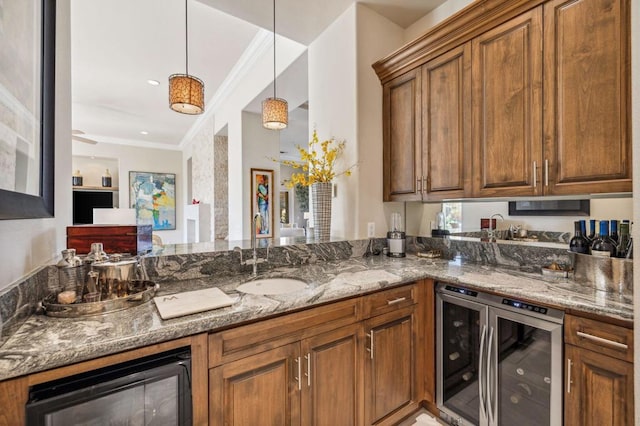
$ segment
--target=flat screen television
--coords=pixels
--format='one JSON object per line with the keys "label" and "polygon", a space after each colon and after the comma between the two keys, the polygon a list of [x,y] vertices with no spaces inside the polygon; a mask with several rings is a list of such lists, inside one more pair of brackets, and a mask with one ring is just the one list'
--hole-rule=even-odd
{"label": "flat screen television", "polygon": [[113,200],[114,194],[110,191],[73,191],[73,224],[76,225],[93,223],[93,208],[113,208]]}

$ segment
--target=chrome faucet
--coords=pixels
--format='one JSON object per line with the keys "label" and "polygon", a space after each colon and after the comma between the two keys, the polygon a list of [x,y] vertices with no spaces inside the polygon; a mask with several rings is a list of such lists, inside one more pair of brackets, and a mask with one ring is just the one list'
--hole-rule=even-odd
{"label": "chrome faucet", "polygon": [[258,218],[262,218],[259,212],[253,217],[251,233],[252,231],[251,242],[252,258],[245,261],[243,261],[242,249],[239,247],[234,247],[234,252],[239,252],[240,256],[240,265],[252,265],[253,269],[252,272],[252,276],[255,277],[257,276],[257,264],[268,262],[269,254],[271,243],[267,246],[267,253],[265,258],[258,258],[257,253],[257,240],[255,231]]}
{"label": "chrome faucet", "polygon": [[501,214],[497,213],[496,214],[492,214],[489,219],[489,221],[488,238],[490,242],[495,240],[495,238],[494,233],[497,228],[497,223],[496,225],[496,229],[493,229],[492,225],[493,221],[493,218],[496,217],[503,221],[504,221],[504,217]]}

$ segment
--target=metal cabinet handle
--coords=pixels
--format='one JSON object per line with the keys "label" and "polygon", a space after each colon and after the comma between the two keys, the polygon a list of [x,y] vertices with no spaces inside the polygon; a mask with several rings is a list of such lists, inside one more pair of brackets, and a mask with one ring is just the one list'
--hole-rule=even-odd
{"label": "metal cabinet handle", "polygon": [[297,376],[294,378],[297,382],[298,388],[298,390],[301,390],[301,358],[299,357],[293,359],[296,362],[297,366]]}
{"label": "metal cabinet handle", "polygon": [[406,300],[406,297],[398,297],[398,298],[391,300],[387,300],[387,304],[390,305],[396,304]]}
{"label": "metal cabinet handle", "polygon": [[533,161],[533,188],[536,188],[537,186],[537,162],[535,161]]}
{"label": "metal cabinet handle", "polygon": [[310,353],[307,353],[304,357],[307,362],[307,370],[305,374],[305,375],[307,378],[307,383],[308,387],[311,387],[311,368]]}
{"label": "metal cabinet handle", "polygon": [[567,358],[567,394],[570,394],[571,392],[572,379],[571,378],[571,372],[573,363],[570,358]]}
{"label": "metal cabinet handle", "polygon": [[495,424],[494,420],[495,416],[494,412],[497,411],[497,398],[495,398],[495,394],[497,390],[495,388],[495,384],[493,380],[494,374],[492,367],[492,353],[494,330],[492,326],[489,332],[489,336],[487,348],[487,388],[488,414],[489,424]]}
{"label": "metal cabinet handle", "polygon": [[484,350],[486,338],[486,332],[487,330],[486,325],[484,325],[482,331],[480,339],[480,349],[479,356],[478,373],[479,377],[478,382],[479,388],[480,410],[481,418],[485,418],[487,414],[486,403],[486,377],[484,365],[485,359],[484,355],[485,351]]}
{"label": "metal cabinet handle", "polygon": [[604,338],[596,336],[579,331],[576,332],[579,337],[580,337],[599,343],[606,345],[612,346],[618,349],[624,349],[624,350],[628,349],[628,345]]}
{"label": "metal cabinet handle", "polygon": [[428,192],[428,187],[429,179],[427,176],[423,176],[422,179],[422,184],[423,192]]}
{"label": "metal cabinet handle", "polygon": [[366,348],[367,351],[370,352],[370,359],[373,359],[374,357],[374,333],[372,329],[368,334],[367,332],[367,337],[370,339],[369,348]]}
{"label": "metal cabinet handle", "polygon": [[416,180],[416,191],[420,193],[422,193],[422,179],[421,177],[417,177]]}
{"label": "metal cabinet handle", "polygon": [[549,185],[549,164],[548,159],[545,159],[545,165],[544,174],[545,172],[544,180],[544,184],[547,188]]}

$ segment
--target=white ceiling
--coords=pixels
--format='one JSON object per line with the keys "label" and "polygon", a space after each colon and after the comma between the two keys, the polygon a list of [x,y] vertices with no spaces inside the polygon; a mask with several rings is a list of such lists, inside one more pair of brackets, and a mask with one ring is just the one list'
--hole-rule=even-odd
{"label": "white ceiling", "polygon": [[[142,144],[149,143],[177,146],[199,117],[175,113],[168,108],[168,75],[185,72],[185,49],[184,0],[71,0],[72,127],[85,132],[85,136],[99,141]],[[269,0],[189,0],[189,72],[205,81],[205,99],[210,100],[261,28],[272,29],[273,3]],[[306,46],[356,0],[277,0],[277,32]],[[403,27],[410,25],[445,0],[362,0],[370,7]],[[297,61],[278,78],[278,93],[292,92],[291,110],[307,99],[306,72],[306,54],[303,59]],[[307,139],[306,110],[291,111],[290,128],[282,132],[281,139],[286,151],[292,150],[291,145]],[[274,89],[268,87],[246,108],[259,113],[261,100]],[[159,81],[160,86],[151,86],[147,82],[150,78]]]}

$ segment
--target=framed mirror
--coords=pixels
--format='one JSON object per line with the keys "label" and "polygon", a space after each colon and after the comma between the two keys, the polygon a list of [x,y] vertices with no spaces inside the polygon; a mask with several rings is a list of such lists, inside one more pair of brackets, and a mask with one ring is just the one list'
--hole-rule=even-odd
{"label": "framed mirror", "polygon": [[54,135],[55,47],[55,0],[24,0],[5,2],[0,17],[0,113],[0,219],[18,219],[54,217]]}

